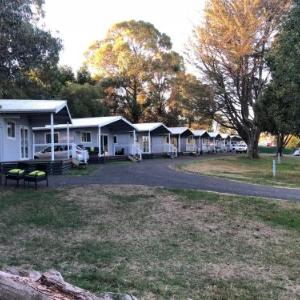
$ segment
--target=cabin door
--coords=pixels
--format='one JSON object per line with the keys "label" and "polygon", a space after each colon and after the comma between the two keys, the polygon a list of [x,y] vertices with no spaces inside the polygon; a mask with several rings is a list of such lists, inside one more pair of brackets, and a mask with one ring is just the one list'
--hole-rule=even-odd
{"label": "cabin door", "polygon": [[4,145],[3,140],[3,129],[4,128],[0,127],[0,162],[4,161],[3,160],[3,149]]}
{"label": "cabin door", "polygon": [[20,129],[20,143],[21,155],[21,159],[29,159],[29,131],[27,127],[23,126]]}
{"label": "cabin door", "polygon": [[101,141],[102,153],[104,153],[104,156],[108,156],[109,155],[108,142],[108,135],[102,135],[101,138],[102,140]]}

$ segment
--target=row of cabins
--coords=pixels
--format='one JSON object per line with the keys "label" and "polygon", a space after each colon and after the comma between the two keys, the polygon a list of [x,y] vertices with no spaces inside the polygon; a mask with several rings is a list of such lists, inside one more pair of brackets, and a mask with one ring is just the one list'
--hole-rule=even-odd
{"label": "row of cabins", "polygon": [[162,123],[147,123],[133,124],[121,116],[72,119],[66,101],[54,100],[0,100],[0,162],[33,160],[35,153],[51,146],[51,160],[55,160],[55,146],[60,145],[68,145],[73,144],[82,145],[88,150],[92,161],[100,160],[106,158],[125,157],[131,155],[138,155],[142,157],[152,157],[158,155],[178,156],[178,154],[193,153],[224,152],[231,150],[232,137],[213,132],[208,132],[204,130],[192,130],[186,127],[173,127],[169,128]]}

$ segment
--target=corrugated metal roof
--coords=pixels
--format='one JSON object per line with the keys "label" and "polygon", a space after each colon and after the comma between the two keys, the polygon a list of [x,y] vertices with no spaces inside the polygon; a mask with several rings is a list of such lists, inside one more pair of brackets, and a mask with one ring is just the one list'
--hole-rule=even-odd
{"label": "corrugated metal roof", "polygon": [[190,129],[187,127],[168,127],[168,128],[171,132],[171,134],[176,135],[180,135],[184,133],[186,131]]}
{"label": "corrugated metal roof", "polygon": [[194,135],[194,136],[199,137],[201,137],[206,133],[208,132],[205,130],[192,130],[192,131]]}
{"label": "corrugated metal roof", "polygon": [[166,128],[170,133],[170,130],[162,123],[135,123],[137,124],[133,124],[135,128],[139,131],[143,132],[144,131],[150,131],[150,132],[162,126],[162,127]]}
{"label": "corrugated metal roof", "polygon": [[38,113],[51,112],[56,113],[58,112],[66,106],[67,106],[67,102],[64,100],[26,100],[8,99],[2,100],[4,99],[0,99],[0,112],[7,113]]}
{"label": "corrugated metal roof", "polygon": [[[107,117],[100,117],[82,118],[78,118],[72,119],[72,123],[71,125],[70,123],[69,128],[79,128],[98,127],[103,127],[112,123],[122,120],[135,129],[135,127],[131,123],[121,116],[109,116]],[[66,129],[68,126],[67,124],[58,124],[60,125],[55,125],[54,128],[59,129]],[[34,130],[40,130],[45,129],[45,127],[35,127]],[[46,126],[46,128],[50,128],[50,126]]]}
{"label": "corrugated metal roof", "polygon": [[212,138],[221,138],[221,137],[220,133],[216,132],[208,132],[209,136]]}
{"label": "corrugated metal roof", "polygon": [[222,133],[220,134],[223,139],[228,139],[226,138],[231,137],[229,135],[225,133]]}
{"label": "corrugated metal roof", "polygon": [[106,117],[100,117],[82,118],[77,118],[73,119],[73,127],[101,127],[120,120],[123,119],[121,116],[110,116]]}

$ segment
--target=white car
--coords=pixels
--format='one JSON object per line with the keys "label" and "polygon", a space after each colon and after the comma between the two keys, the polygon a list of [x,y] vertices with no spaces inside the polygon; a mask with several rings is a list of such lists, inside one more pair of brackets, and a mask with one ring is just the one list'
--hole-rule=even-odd
{"label": "white car", "polygon": [[300,156],[300,148],[297,149],[296,148],[293,154],[295,156]]}
{"label": "white car", "polygon": [[244,143],[240,143],[236,145],[235,148],[236,153],[247,153],[247,145]]}
{"label": "white car", "polygon": [[[89,159],[89,156],[88,151],[79,146],[74,144],[70,144],[69,153],[70,151],[70,157],[68,158],[74,158],[79,161],[85,161]],[[54,155],[56,159],[67,159],[68,157],[68,150],[67,145],[55,145],[54,148]],[[34,158],[37,159],[50,159],[51,157],[51,147],[47,147],[41,151],[34,154]]]}

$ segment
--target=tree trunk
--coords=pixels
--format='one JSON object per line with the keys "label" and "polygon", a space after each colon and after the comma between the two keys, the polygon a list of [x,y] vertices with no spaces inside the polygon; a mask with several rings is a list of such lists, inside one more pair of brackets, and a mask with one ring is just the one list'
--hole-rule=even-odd
{"label": "tree trunk", "polygon": [[249,137],[248,144],[247,142],[248,150],[248,157],[251,159],[255,159],[259,158],[258,144],[260,135],[260,132],[257,128],[257,130],[250,132]]}
{"label": "tree trunk", "polygon": [[284,144],[283,146],[284,140],[284,134],[279,133],[277,136],[277,148],[276,153],[277,157],[279,154],[281,158],[283,155],[283,150]]}

